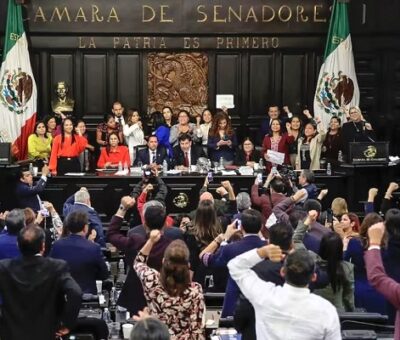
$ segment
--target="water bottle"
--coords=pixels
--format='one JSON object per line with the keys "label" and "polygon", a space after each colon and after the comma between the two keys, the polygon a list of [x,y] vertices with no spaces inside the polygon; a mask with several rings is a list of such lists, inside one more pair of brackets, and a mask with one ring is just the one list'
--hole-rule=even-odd
{"label": "water bottle", "polygon": [[129,172],[129,169],[128,164],[125,160],[124,165],[124,170],[125,172]]}
{"label": "water bottle", "polygon": [[85,149],[84,152],[84,169],[87,173],[90,169],[89,158],[89,150]]}
{"label": "water bottle", "polygon": [[330,176],[332,175],[331,163],[327,163],[327,167],[326,172],[327,175]]}
{"label": "water bottle", "polygon": [[219,162],[219,166],[221,170],[224,169],[224,161],[223,157],[220,157]]}
{"label": "water bottle", "polygon": [[119,161],[118,166],[118,171],[122,171],[123,170],[122,163],[123,162]]}
{"label": "water bottle", "polygon": [[162,162],[163,173],[164,177],[167,173],[168,171],[168,164],[167,160],[164,159],[163,164]]}
{"label": "water bottle", "polygon": [[210,275],[208,288],[214,288],[214,282],[213,275]]}
{"label": "water bottle", "polygon": [[112,272],[111,271],[111,266],[109,262],[107,261],[105,261],[105,263],[107,267],[108,273]]}
{"label": "water bottle", "polygon": [[264,163],[262,158],[260,158],[259,161],[259,171],[262,172],[263,172],[264,167]]}
{"label": "water bottle", "polygon": [[125,274],[125,267],[123,259],[120,259],[118,265],[118,273],[121,274]]}
{"label": "water bottle", "polygon": [[339,150],[338,155],[338,161],[339,163],[343,163],[344,161],[343,154],[341,150]]}
{"label": "water bottle", "polygon": [[109,301],[110,299],[110,304],[111,306],[115,306],[116,304],[116,288],[114,287],[112,287],[110,294]]}
{"label": "water bottle", "polygon": [[29,163],[29,171],[32,175],[32,177],[34,173],[33,172],[33,164],[31,163]]}
{"label": "water bottle", "polygon": [[108,326],[112,321],[111,318],[111,316],[110,312],[108,308],[104,308],[104,309],[103,313],[102,318]]}

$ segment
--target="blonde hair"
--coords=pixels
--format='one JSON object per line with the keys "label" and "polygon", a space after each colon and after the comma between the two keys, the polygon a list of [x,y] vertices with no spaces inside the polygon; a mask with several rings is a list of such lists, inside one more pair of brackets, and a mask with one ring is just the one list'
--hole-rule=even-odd
{"label": "blonde hair", "polygon": [[333,215],[337,216],[341,216],[348,213],[348,208],[347,203],[345,199],[341,197],[337,197],[332,201],[331,205],[331,208],[333,212]]}

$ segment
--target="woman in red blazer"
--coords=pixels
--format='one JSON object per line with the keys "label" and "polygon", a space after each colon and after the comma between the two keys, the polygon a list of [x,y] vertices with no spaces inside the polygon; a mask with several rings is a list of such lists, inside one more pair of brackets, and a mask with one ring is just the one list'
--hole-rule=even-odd
{"label": "woman in red blazer", "polygon": [[123,166],[127,165],[128,167],[131,163],[130,162],[129,149],[125,146],[119,145],[120,141],[117,133],[111,133],[108,138],[108,145],[102,148],[100,156],[97,165],[100,168],[114,168],[118,167],[120,161]]}
{"label": "woman in red blazer", "polygon": [[286,154],[285,155],[284,164],[290,164],[289,151],[289,145],[294,142],[294,138],[291,134],[290,123],[287,123],[286,126],[288,132],[283,133],[280,121],[277,119],[272,119],[271,124],[271,133],[265,136],[263,142],[263,147],[262,151],[265,159],[267,161],[266,166],[267,171],[269,172],[272,166],[276,166],[277,165],[270,162],[267,155],[267,151],[270,150]]}

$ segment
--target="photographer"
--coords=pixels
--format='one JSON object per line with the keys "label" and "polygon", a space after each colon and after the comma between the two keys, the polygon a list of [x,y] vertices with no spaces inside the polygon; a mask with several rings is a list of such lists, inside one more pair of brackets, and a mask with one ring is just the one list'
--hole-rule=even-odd
{"label": "photographer", "polygon": [[149,167],[149,166],[143,169],[142,180],[137,184],[136,184],[131,193],[130,196],[136,200],[137,200],[140,195],[145,191],[145,201],[154,200],[161,201],[164,205],[168,191],[167,187],[163,180],[158,176],[158,171],[156,167]]}

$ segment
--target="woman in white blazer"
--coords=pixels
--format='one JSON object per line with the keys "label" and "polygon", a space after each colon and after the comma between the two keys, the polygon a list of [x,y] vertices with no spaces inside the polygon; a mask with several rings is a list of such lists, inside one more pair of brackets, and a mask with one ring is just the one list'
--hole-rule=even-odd
{"label": "woman in white blazer", "polygon": [[123,132],[125,139],[126,143],[128,146],[130,157],[132,164],[135,159],[135,146],[142,145],[146,144],[144,137],[144,134],[142,124],[138,110],[132,109],[128,109],[127,124],[125,124],[123,128]]}
{"label": "woman in white blazer", "polygon": [[296,161],[296,170],[305,169],[316,170],[320,169],[320,162],[322,147],[324,141],[326,136],[326,132],[323,126],[321,121],[318,117],[313,120],[311,114],[305,115],[311,120],[305,125],[304,132],[304,136],[298,139],[298,151]]}

